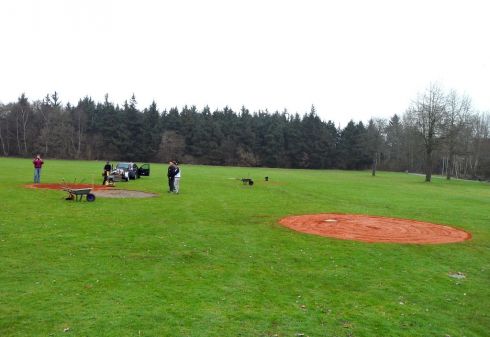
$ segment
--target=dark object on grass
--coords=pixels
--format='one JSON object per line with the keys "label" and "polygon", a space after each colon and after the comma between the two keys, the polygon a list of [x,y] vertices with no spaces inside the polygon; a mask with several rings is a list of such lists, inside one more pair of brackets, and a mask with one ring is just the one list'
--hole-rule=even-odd
{"label": "dark object on grass", "polygon": [[267,175],[265,178],[266,183],[268,180],[269,182],[269,177]]}
{"label": "dark object on grass", "polygon": [[241,180],[245,186],[247,184],[251,186],[255,183],[254,182],[253,179],[249,178],[242,178]]}

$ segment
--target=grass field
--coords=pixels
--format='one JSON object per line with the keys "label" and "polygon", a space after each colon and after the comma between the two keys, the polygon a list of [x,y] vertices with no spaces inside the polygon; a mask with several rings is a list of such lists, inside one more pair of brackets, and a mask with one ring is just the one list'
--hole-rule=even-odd
{"label": "grass field", "polygon": [[[118,183],[118,187],[159,193],[159,197],[147,199],[98,199],[93,203],[64,201],[65,192],[27,189],[22,186],[32,182],[33,169],[30,160],[0,158],[0,336],[304,336],[490,336],[490,183],[436,180],[427,185],[420,176],[381,172],[374,178],[367,172],[355,172],[191,166],[182,166],[181,195],[166,194],[165,165],[152,164],[152,175],[127,183]],[[333,239],[298,233],[277,225],[278,218],[293,214],[308,214],[322,212],[336,212],[398,217],[451,225],[471,232],[474,239],[463,243],[440,245],[371,244]],[[100,183],[103,163],[46,160],[41,182],[79,181]],[[245,186],[233,178],[250,177],[258,181],[253,187]],[[448,273],[464,272],[466,279],[450,278]]]}

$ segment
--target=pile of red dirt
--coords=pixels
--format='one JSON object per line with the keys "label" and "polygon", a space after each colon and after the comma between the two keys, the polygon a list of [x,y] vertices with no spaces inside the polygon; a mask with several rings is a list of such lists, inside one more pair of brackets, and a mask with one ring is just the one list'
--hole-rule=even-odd
{"label": "pile of red dirt", "polygon": [[471,239],[471,233],[448,226],[418,221],[403,219],[361,215],[335,214],[327,213],[323,214],[292,216],[285,217],[279,221],[280,224],[291,229],[302,232],[341,239],[368,242],[404,243],[409,244],[438,244],[459,242]]}
{"label": "pile of red dirt", "polygon": [[50,183],[48,184],[41,183],[37,184],[29,184],[24,186],[27,188],[52,189],[55,190],[62,190],[66,188],[73,189],[77,189],[90,188],[94,190],[103,190],[112,189],[113,187],[102,185],[83,184],[81,183]]}

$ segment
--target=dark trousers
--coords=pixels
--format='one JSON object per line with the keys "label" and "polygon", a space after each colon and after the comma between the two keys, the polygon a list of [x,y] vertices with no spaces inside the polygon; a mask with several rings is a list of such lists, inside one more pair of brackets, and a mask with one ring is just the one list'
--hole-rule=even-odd
{"label": "dark trousers", "polygon": [[172,192],[175,190],[174,181],[175,183],[175,177],[169,177],[168,180],[169,187],[169,191]]}

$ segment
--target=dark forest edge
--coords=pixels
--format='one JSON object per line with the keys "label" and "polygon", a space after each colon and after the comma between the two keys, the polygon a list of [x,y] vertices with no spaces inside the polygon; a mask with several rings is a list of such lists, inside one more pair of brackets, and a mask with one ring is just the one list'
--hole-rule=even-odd
{"label": "dark forest edge", "polygon": [[159,111],[155,102],[143,110],[139,110],[134,95],[121,106],[111,103],[106,95],[104,102],[95,102],[89,97],[81,98],[75,106],[68,103],[63,105],[57,93],[49,94],[43,99],[30,102],[23,93],[16,102],[0,105],[0,156],[29,157],[38,152],[47,158],[93,160],[125,160],[143,162],[167,162],[172,159],[191,164],[322,169],[372,169],[373,176],[377,169],[424,173],[428,182],[433,172],[451,177],[471,179],[490,179],[490,114],[473,111],[469,98],[452,91],[445,93],[437,85],[431,85],[416,98],[402,116],[394,115],[389,119],[373,118],[367,123],[350,121],[342,130],[331,121],[322,121],[312,105],[310,113],[290,115],[287,111],[270,113],[266,111],[251,112],[244,107],[238,112],[227,107],[213,111],[207,106],[200,111],[194,106]]}

